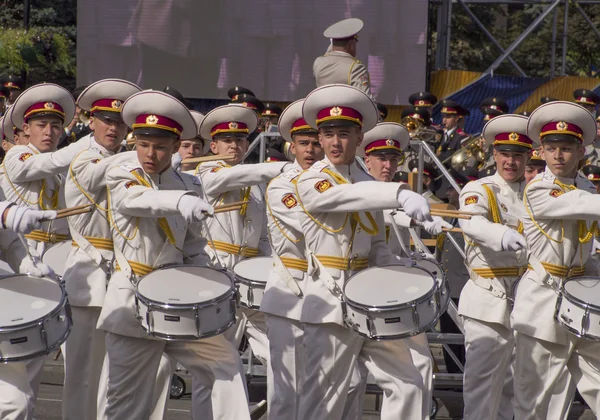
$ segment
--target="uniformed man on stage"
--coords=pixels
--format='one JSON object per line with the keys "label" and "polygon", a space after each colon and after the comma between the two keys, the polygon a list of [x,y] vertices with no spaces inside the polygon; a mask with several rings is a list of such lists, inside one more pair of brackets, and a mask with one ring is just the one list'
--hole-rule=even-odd
{"label": "uniformed man on stage", "polygon": [[242,363],[236,349],[222,334],[196,341],[170,341],[153,339],[141,328],[136,318],[133,281],[163,265],[174,264],[208,264],[208,258],[204,250],[207,241],[200,236],[200,222],[213,213],[212,206],[199,197],[204,193],[197,179],[187,174],[175,172],[171,166],[171,156],[178,150],[180,138],[193,138],[197,132],[196,123],[185,105],[166,93],[155,91],[142,91],[130,97],[121,108],[123,121],[133,130],[137,148],[131,159],[109,169],[106,176],[109,199],[108,213],[111,224],[117,267],[110,280],[97,328],[105,330],[108,367],[107,407],[102,418],[107,420],[148,418],[152,409],[153,389],[160,358],[164,352],[186,368],[194,378],[212,391],[212,407],[216,418],[249,419]]}
{"label": "uniformed man on stage", "polygon": [[527,118],[509,114],[496,117],[485,125],[482,135],[488,144],[492,146],[497,169],[497,174],[468,183],[462,190],[460,196],[460,210],[476,214],[469,220],[459,220],[460,225],[465,235],[465,255],[471,278],[462,289],[458,310],[464,321],[466,357],[463,385],[464,415],[465,419],[512,419],[512,401],[513,395],[512,378],[507,374],[513,358],[514,342],[510,321],[512,290],[517,279],[525,272],[527,265],[526,245],[525,238],[521,235],[524,210],[522,202],[523,190],[526,184],[524,177],[525,168],[532,146],[532,141],[526,136]]}
{"label": "uniformed man on stage", "polygon": [[21,93],[24,90],[25,84],[22,78],[14,75],[10,75],[1,79],[3,85],[8,89],[10,93],[8,98],[7,105],[13,105],[17,98]]}
{"label": "uniformed man on stage", "polygon": [[580,170],[585,178],[592,182],[596,189],[597,193],[600,193],[600,167],[593,165],[586,165]]}
{"label": "uniformed man on stage", "polygon": [[[578,173],[578,165],[584,154],[584,147],[592,142],[596,135],[596,120],[585,108],[570,102],[557,101],[540,106],[530,116],[527,128],[527,136],[534,140],[536,146],[541,143],[542,156],[546,162],[546,169],[527,185],[524,195],[526,213],[523,222],[529,260],[529,269],[518,283],[511,321],[516,333],[515,396],[515,419],[545,418],[552,413],[548,408],[551,396],[567,392],[569,382],[561,380],[568,369],[579,392],[596,416],[600,415],[600,376],[597,367],[600,363],[600,344],[596,341],[575,336],[555,320],[555,314],[559,290],[570,277],[585,275],[598,276],[596,265],[588,261],[600,212],[600,199],[593,184]],[[573,322],[568,316],[560,322]]]}
{"label": "uniformed man on stage", "polygon": [[409,96],[408,100],[411,105],[415,107],[424,109],[431,113],[433,108],[437,102],[437,97],[429,92],[416,92]]}
{"label": "uniformed man on stage", "polygon": [[128,97],[142,90],[134,84],[120,79],[106,79],[93,84],[84,90],[78,98],[78,104],[81,109],[90,113],[93,132],[88,149],[78,154],[70,165],[65,184],[65,201],[68,208],[92,203],[92,212],[70,217],[68,220],[73,246],[66,260],[63,278],[70,302],[73,320],[73,327],[64,347],[65,375],[63,393],[63,419],[72,420],[88,418],[93,420],[97,415],[97,394],[106,392],[106,383],[100,384],[100,376],[105,356],[105,333],[96,328],[111,272],[110,264],[113,258],[113,243],[107,213],[107,194],[105,176],[107,169],[121,159],[132,159],[133,151],[115,156],[121,148],[121,143],[129,131],[120,114],[122,104]]}
{"label": "uniformed man on stage", "polygon": [[545,170],[546,164],[544,160],[541,156],[539,149],[532,149],[529,160],[526,166],[525,173],[525,179],[526,183],[528,183],[535,178],[536,175],[543,172]]}
{"label": "uniformed man on stage", "polygon": [[[231,157],[199,164],[196,173],[200,180],[207,200],[212,205],[246,201],[241,210],[219,214],[209,220],[205,224],[211,239],[207,245],[206,250],[214,263],[219,264],[230,270],[242,259],[271,254],[271,250],[267,237],[266,226],[267,222],[263,194],[259,184],[264,184],[281,174],[285,167],[292,168],[292,162],[278,162],[249,165],[239,165],[248,149],[248,136],[256,129],[258,122],[256,112],[249,108],[238,104],[230,104],[213,109],[207,113],[200,126],[199,133],[206,142],[208,148],[216,155],[231,155]],[[226,333],[237,347],[244,333],[247,337],[254,354],[264,365],[268,367],[269,349],[264,314],[253,309],[242,308],[238,310],[238,325]],[[208,388],[194,386],[193,393],[194,405],[193,409],[195,418],[210,418],[210,404],[206,404],[206,395],[211,393]]]}
{"label": "uniformed man on stage", "polygon": [[481,102],[480,107],[482,111],[486,108],[489,108],[498,111],[502,114],[509,113],[509,106],[507,102],[503,98],[499,97],[488,97]]}
{"label": "uniformed man on stage", "polygon": [[318,139],[318,134],[302,117],[303,100],[298,100],[288,106],[280,116],[278,123],[279,132],[286,142],[290,142],[292,151],[296,158],[293,167],[270,182],[266,191],[269,236],[273,252],[274,266],[266,286],[260,310],[265,313],[271,365],[273,377],[268,405],[270,418],[296,420],[298,416],[300,394],[304,373],[304,364],[301,317],[304,290],[307,282],[306,272],[308,268],[305,252],[305,245],[301,227],[296,216],[301,210],[296,197],[296,181],[299,174],[324,157],[324,153]]}
{"label": "uniformed man on stage", "polygon": [[325,37],[331,39],[331,50],[327,51],[324,55],[317,58],[313,65],[313,73],[317,87],[334,83],[345,84],[358,88],[372,98],[370,86],[370,79],[368,71],[366,67],[361,61],[356,58],[358,39],[358,34],[362,29],[364,25],[361,19],[353,18],[349,18],[336,23],[327,28],[323,34]]}
{"label": "uniformed man on stage", "polygon": [[442,123],[444,131],[443,137],[437,150],[437,154],[440,160],[443,161],[450,157],[451,155],[462,147],[462,141],[467,138],[468,135],[459,127],[459,123],[465,116],[469,115],[469,111],[453,101],[445,99],[441,101],[441,105]]}
{"label": "uniformed man on stage", "polygon": [[[205,141],[200,136],[198,132],[197,135],[190,139],[185,139],[181,140],[179,151],[173,156],[183,160],[204,156]],[[198,164],[196,163],[186,163],[180,162],[180,167],[175,169],[181,170],[183,172],[193,175]],[[201,112],[191,110],[190,112],[199,127],[204,116]]]}
{"label": "uniformed man on stage", "polygon": [[598,104],[600,104],[600,96],[594,92],[590,90],[586,89],[578,89],[573,92],[573,96],[575,99],[575,103],[579,104],[590,112],[595,118]]}
{"label": "uniformed man on stage", "polygon": [[343,284],[351,274],[364,268],[389,263],[391,255],[385,241],[385,232],[382,210],[401,206],[408,216],[420,222],[431,220],[429,207],[423,198],[397,183],[376,182],[358,166],[355,160],[356,151],[363,138],[363,133],[375,127],[378,120],[377,108],[369,97],[359,89],[344,84],[321,86],[308,95],[303,106],[303,118],[313,128],[319,130],[319,139],[327,157],[298,176],[296,198],[302,211],[298,216],[306,243],[309,275],[300,321],[304,323],[304,347],[306,354],[306,377],[301,391],[299,419],[341,419],[354,364],[358,357],[374,376],[376,381],[384,390],[383,418],[419,419],[428,416],[423,406],[423,379],[413,363],[407,346],[403,340],[387,341],[366,340],[344,326],[341,298]]}

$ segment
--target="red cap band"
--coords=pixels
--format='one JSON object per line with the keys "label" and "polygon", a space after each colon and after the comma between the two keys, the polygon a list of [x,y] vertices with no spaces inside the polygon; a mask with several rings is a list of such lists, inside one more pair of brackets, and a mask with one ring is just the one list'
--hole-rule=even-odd
{"label": "red cap band", "polygon": [[212,128],[210,133],[211,137],[213,137],[218,134],[225,133],[243,133],[248,134],[249,130],[247,125],[241,122],[231,121],[233,122],[225,122],[218,124]]}
{"label": "red cap band", "polygon": [[356,123],[362,127],[362,123],[363,119],[362,115],[357,111],[351,108],[340,106],[336,106],[323,109],[318,112],[316,121],[317,125],[327,121],[336,120],[346,120],[351,121]]}
{"label": "red cap band", "polygon": [[44,113],[52,113],[58,115],[64,122],[65,114],[63,108],[59,104],[54,102],[49,101],[47,102],[39,102],[34,104],[25,111],[24,117],[24,121],[27,122],[27,120],[33,117],[37,114]]}
{"label": "red cap band", "polygon": [[551,134],[563,134],[570,135],[574,136],[583,141],[583,130],[575,124],[568,123],[563,121],[557,122],[552,122],[542,127],[540,134],[540,138],[544,137]]}
{"label": "red cap band", "polygon": [[596,105],[597,103],[595,102],[590,98],[583,96],[582,97],[578,97],[576,100],[576,102],[585,104],[590,105]]}
{"label": "red cap band", "polygon": [[458,113],[457,109],[449,107],[443,107],[441,111],[442,114],[458,114]]}
{"label": "red cap band", "polygon": [[531,139],[525,135],[520,133],[513,132],[509,133],[500,133],[495,136],[495,140],[493,144],[496,145],[515,145],[520,146],[531,149],[533,147],[533,143]]}
{"label": "red cap band", "polygon": [[431,106],[434,104],[427,100],[417,100],[419,101],[415,101],[413,105],[416,106]]}
{"label": "red cap band", "polygon": [[365,155],[379,150],[392,150],[402,152],[401,146],[399,141],[392,139],[378,139],[380,140],[375,140],[371,142],[366,146],[365,151]]}
{"label": "red cap band", "polygon": [[293,123],[291,129],[290,128],[290,133],[294,133],[301,130],[312,130],[312,126],[311,128],[302,117]]}
{"label": "red cap band", "polygon": [[96,111],[101,111],[120,112],[123,102],[117,99],[110,99],[106,98],[95,101],[92,105],[90,112],[92,113]]}
{"label": "red cap band", "polygon": [[141,114],[136,118],[135,122],[132,126],[133,129],[140,128],[154,128],[163,130],[168,131],[174,133],[178,136],[180,136],[182,132],[182,126],[175,121],[167,117],[162,116],[154,114]]}

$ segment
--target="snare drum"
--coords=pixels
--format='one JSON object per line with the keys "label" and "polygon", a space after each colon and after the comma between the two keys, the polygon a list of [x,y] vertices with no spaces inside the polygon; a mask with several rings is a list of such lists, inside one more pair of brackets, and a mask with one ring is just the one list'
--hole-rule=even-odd
{"label": "snare drum", "polygon": [[344,287],[345,317],[346,325],[364,337],[377,340],[400,339],[419,334],[431,328],[437,321],[440,315],[439,304],[436,299],[437,282],[431,273],[413,262],[413,265],[392,265],[365,269],[349,278]]}
{"label": "snare drum", "polygon": [[450,288],[443,269],[437,261],[425,257],[424,259],[416,261],[417,265],[424,268],[432,274],[436,278],[437,284],[436,297],[439,307],[440,315],[447,311],[451,295]]}
{"label": "snare drum", "polygon": [[66,260],[72,248],[72,243],[69,241],[65,241],[54,245],[50,247],[46,250],[42,256],[42,262],[50,266],[57,275],[62,278],[64,274],[65,270],[65,266]]}
{"label": "snare drum", "polygon": [[240,305],[248,308],[259,309],[262,301],[267,281],[270,274],[273,268],[273,257],[255,257],[238,262],[233,269],[240,296]]}
{"label": "snare drum", "polygon": [[226,271],[206,267],[186,265],[179,265],[160,268],[141,278],[135,291],[137,315],[142,327],[149,335],[166,340],[192,340],[214,336],[224,332],[235,322],[236,303],[236,292],[232,276]]}
{"label": "snare drum", "polygon": [[23,274],[14,274],[0,277],[0,341],[0,362],[22,361],[46,355],[57,349],[67,338],[70,332],[72,324],[71,313],[66,293],[62,284],[55,279],[34,277]]}
{"label": "snare drum", "polygon": [[557,302],[555,316],[556,321],[569,331],[579,337],[595,340],[600,340],[600,301],[600,278],[584,276],[582,277],[576,277],[566,280],[561,288]]}

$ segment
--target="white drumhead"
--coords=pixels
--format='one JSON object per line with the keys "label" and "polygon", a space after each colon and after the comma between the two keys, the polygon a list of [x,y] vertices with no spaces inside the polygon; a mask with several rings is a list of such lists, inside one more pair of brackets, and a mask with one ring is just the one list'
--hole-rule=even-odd
{"label": "white drumhead", "polygon": [[223,272],[208,267],[188,266],[179,266],[154,271],[141,279],[138,285],[138,292],[148,299],[167,304],[184,305],[205,302],[221,296],[233,287],[229,276]]}
{"label": "white drumhead", "polygon": [[429,273],[417,267],[407,267],[403,265],[380,267],[366,269],[356,274],[349,279],[344,290],[346,297],[350,300],[363,305],[379,307],[390,306],[407,303],[423,296],[434,288],[434,279]]}
{"label": "white drumhead", "polygon": [[18,274],[7,277],[0,278],[0,317],[0,326],[7,327],[22,324],[40,319],[54,310],[60,304],[63,294],[62,290],[58,283],[52,279],[46,278],[31,277],[24,274]]}
{"label": "white drumhead", "polygon": [[42,257],[42,261],[53,269],[55,273],[59,276],[63,276],[65,269],[65,265],[67,257],[72,248],[72,243],[69,241],[65,241],[54,245],[45,251]]}
{"label": "white drumhead", "polygon": [[269,275],[273,268],[273,257],[255,257],[238,262],[235,266],[233,270],[236,275],[249,280],[266,283],[268,279]]}
{"label": "white drumhead", "polygon": [[564,289],[571,295],[585,302],[588,302],[595,305],[600,305],[600,278],[590,277],[581,277],[576,279],[572,279],[564,283]]}
{"label": "white drumhead", "polygon": [[443,272],[441,267],[435,262],[428,259],[421,259],[423,260],[419,260],[415,261],[418,266],[422,267],[431,273],[436,279],[441,280],[443,277]]}

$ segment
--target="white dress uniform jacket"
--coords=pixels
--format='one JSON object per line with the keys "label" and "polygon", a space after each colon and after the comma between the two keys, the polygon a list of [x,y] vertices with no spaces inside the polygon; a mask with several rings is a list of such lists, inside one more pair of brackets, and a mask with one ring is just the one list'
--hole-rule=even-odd
{"label": "white dress uniform jacket", "polygon": [[[66,170],[74,157],[83,150],[89,147],[90,142],[89,137],[85,137],[65,148],[52,153],[41,153],[32,143],[26,146],[16,145],[8,151],[3,162],[4,174],[1,180],[3,190],[7,199],[21,205],[27,206],[36,210],[49,210],[64,207],[64,197],[61,191],[61,179],[59,175]],[[59,220],[44,222],[40,231],[35,231],[28,235],[27,239],[41,241],[38,250],[41,254],[45,248],[42,242],[52,242],[51,233],[59,235],[53,241],[65,240],[68,233],[67,222],[64,218]]]}
{"label": "white dress uniform jacket", "polygon": [[[106,181],[109,193],[109,209],[112,220],[112,234],[115,248],[119,249],[127,260],[151,269],[166,264],[183,263],[185,254],[185,262],[195,264],[207,264],[207,257],[203,250],[207,242],[199,235],[200,228],[197,224],[188,225],[181,215],[177,207],[180,198],[185,194],[199,195],[201,190],[198,180],[185,174],[178,173],[170,167],[159,175],[149,175],[144,172],[135,155],[131,160],[109,170]],[[99,328],[118,334],[134,337],[149,338],[140,326],[135,316],[134,287],[122,271],[118,271],[111,277],[99,322]],[[174,244],[170,243],[157,218],[165,217],[175,240]]]}
{"label": "white dress uniform jacket", "polygon": [[527,264],[526,251],[516,252],[502,251],[502,237],[510,229],[519,230],[524,212],[522,198],[525,182],[508,183],[498,174],[467,183],[460,193],[460,211],[479,214],[468,220],[460,220],[460,226],[466,236],[465,243],[466,264],[470,268],[471,280],[464,286],[459,303],[459,314],[465,316],[483,321],[501,324],[508,328],[510,327],[510,300],[513,286],[518,277],[525,272]]}
{"label": "white dress uniform jacket", "polygon": [[[282,173],[282,168],[288,163],[266,163],[262,164],[229,166],[222,161],[202,163],[197,169],[197,175],[201,181],[206,199],[211,205],[216,206],[246,200],[250,201],[245,209],[216,214],[204,224],[210,229],[210,236],[217,249],[216,254],[219,260],[226,268],[231,269],[242,259],[261,255],[270,255],[270,247],[265,234],[266,228],[266,216],[263,199],[263,194],[258,184],[265,183]],[[207,253],[214,259],[215,253],[210,242],[206,246]]]}
{"label": "white dress uniform jacket", "polygon": [[[530,269],[518,284],[514,309],[512,313],[512,326],[517,331],[536,338],[554,343],[567,344],[567,331],[553,320],[558,294],[558,289],[567,276],[587,274],[594,275],[597,271],[594,264],[587,265],[593,241],[594,231],[587,242],[579,241],[579,229],[589,233],[592,222],[600,218],[600,200],[594,196],[596,191],[592,183],[579,174],[575,179],[557,178],[547,167],[545,172],[537,175],[526,187],[524,197],[526,214],[523,220],[524,230],[530,254]],[[552,270],[548,264],[559,267]]]}
{"label": "white dress uniform jacket", "polygon": [[[400,189],[409,187],[393,183],[376,182],[354,162],[343,167],[344,173],[340,172],[327,158],[302,173],[297,180],[297,194],[302,213],[299,215],[309,257],[308,272],[309,279],[306,289],[301,321],[318,324],[331,322],[344,325],[340,293],[353,267],[365,269],[368,265],[375,266],[389,263],[391,255],[385,240],[385,226],[382,212],[366,213],[370,211],[398,207],[397,194]],[[320,260],[335,262],[324,266],[333,265],[348,266],[346,270],[328,267],[322,272]],[[352,212],[358,211],[356,215],[360,220],[360,224],[355,224]]]}
{"label": "white dress uniform jacket", "polygon": [[366,67],[362,62],[346,52],[340,51],[328,51],[323,56],[317,57],[313,65],[313,73],[317,87],[333,83],[346,84],[357,88],[372,97],[370,86],[370,79],[368,71]]}

